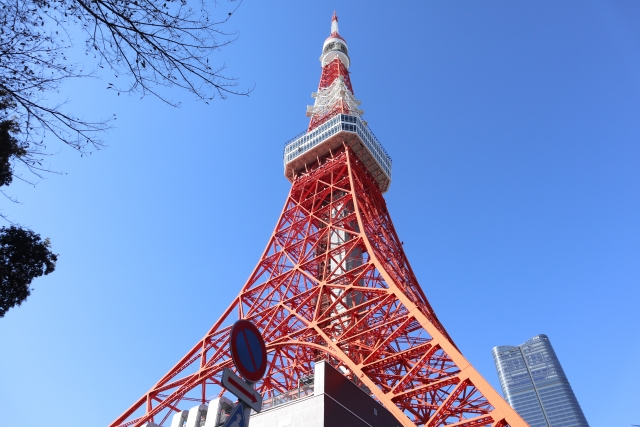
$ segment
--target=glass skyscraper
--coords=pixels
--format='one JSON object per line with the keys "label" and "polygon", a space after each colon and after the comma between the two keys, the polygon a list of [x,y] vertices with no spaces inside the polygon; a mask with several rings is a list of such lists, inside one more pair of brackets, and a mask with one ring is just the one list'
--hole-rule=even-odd
{"label": "glass skyscraper", "polygon": [[519,346],[502,346],[494,347],[492,352],[502,389],[506,400],[531,427],[589,427],[584,415],[547,336],[541,333]]}

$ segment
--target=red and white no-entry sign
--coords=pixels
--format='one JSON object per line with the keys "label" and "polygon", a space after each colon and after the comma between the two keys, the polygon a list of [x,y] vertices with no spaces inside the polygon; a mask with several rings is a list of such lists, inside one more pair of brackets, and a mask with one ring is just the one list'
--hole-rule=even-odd
{"label": "red and white no-entry sign", "polygon": [[247,320],[239,320],[232,326],[230,341],[230,348],[232,357],[235,365],[239,373],[248,381],[253,382],[257,382],[264,376],[267,366],[267,359],[265,342],[261,334],[255,325],[251,322]]}

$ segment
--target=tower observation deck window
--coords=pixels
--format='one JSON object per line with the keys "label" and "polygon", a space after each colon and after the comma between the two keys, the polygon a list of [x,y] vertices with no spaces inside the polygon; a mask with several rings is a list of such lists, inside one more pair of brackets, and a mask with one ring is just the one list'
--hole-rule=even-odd
{"label": "tower observation deck window", "polygon": [[382,179],[385,192],[391,179],[392,160],[373,133],[368,127],[358,116],[346,114],[338,114],[311,132],[303,132],[286,143],[284,151],[284,157],[285,171],[297,158],[301,158],[308,152],[315,150],[338,134],[345,135],[344,132],[357,136],[363,147],[370,155],[374,164],[369,164],[368,168],[376,176],[383,174],[386,178]]}
{"label": "tower observation deck window", "polygon": [[348,50],[346,46],[342,43],[337,41],[333,41],[329,43],[328,43],[323,50],[323,55],[330,51],[334,50],[338,50],[342,52],[346,55],[348,56]]}

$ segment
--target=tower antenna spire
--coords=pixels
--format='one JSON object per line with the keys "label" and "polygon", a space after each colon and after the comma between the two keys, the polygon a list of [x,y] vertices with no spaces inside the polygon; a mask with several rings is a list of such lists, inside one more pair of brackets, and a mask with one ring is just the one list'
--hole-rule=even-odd
{"label": "tower antenna spire", "polygon": [[339,34],[338,21],[338,17],[335,10],[334,10],[332,18],[331,34]]}
{"label": "tower antenna spire", "polygon": [[334,10],[332,19],[330,36],[324,42],[320,59],[322,70],[318,91],[311,95],[315,98],[314,106],[307,106],[307,115],[310,119],[308,131],[311,131],[338,114],[353,114],[359,117],[365,113],[357,107],[361,104],[355,97],[349,74],[350,60],[347,42],[339,33],[338,22],[338,16]]}

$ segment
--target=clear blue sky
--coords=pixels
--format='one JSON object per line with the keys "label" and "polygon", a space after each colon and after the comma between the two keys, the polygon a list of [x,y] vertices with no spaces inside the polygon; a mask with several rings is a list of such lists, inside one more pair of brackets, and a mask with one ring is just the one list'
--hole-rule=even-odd
{"label": "clear blue sky", "polygon": [[[352,83],[370,125],[393,158],[393,182],[385,199],[414,270],[439,317],[467,358],[499,390],[490,348],[497,345],[519,344],[539,333],[548,334],[592,427],[640,425],[640,308],[640,1],[613,1],[301,2],[265,2],[245,0],[227,28],[239,31],[239,41],[214,57],[245,87],[255,87],[250,97],[203,104],[178,91],[172,95],[184,105],[176,110],[155,99],[121,96],[105,89],[112,77],[66,85],[60,94],[89,119],[117,113],[116,128],[106,136],[109,148],[84,158],[65,148],[49,159],[52,167],[67,174],[47,176],[34,187],[17,183],[8,189],[22,204],[1,203],[6,214],[50,238],[60,258],[55,274],[36,280],[30,300],[0,319],[0,412],[5,423],[28,426],[105,426],[142,395],[206,332],[243,285],[268,241],[289,189],[282,167],[282,144],[306,127],[305,109],[320,77],[319,55],[335,8],[339,12],[341,31],[350,46]],[[222,3],[217,10],[224,15],[229,7]]]}

